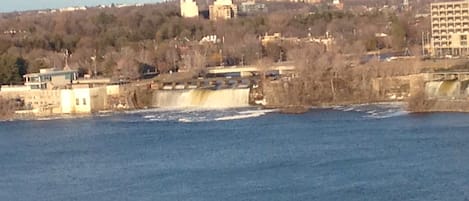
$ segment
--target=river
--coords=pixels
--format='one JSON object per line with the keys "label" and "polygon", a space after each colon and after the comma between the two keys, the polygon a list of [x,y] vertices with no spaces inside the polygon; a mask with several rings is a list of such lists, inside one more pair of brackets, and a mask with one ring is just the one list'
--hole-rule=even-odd
{"label": "river", "polygon": [[273,110],[261,110],[254,108],[219,110],[148,110],[114,114],[105,114],[91,117],[48,119],[29,121],[0,122],[0,200],[17,201],[56,201],[71,200],[122,201],[126,200],[191,201],[222,201],[351,200],[411,200],[416,201],[439,200],[469,200],[469,114],[452,113],[408,114],[396,105],[367,105],[326,109],[314,109],[307,113],[299,115],[280,114]]}

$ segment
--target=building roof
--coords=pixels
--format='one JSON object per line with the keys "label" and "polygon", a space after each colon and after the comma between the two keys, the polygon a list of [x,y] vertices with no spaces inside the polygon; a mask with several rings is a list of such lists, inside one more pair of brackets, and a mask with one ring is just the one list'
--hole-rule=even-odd
{"label": "building roof", "polygon": [[78,73],[78,71],[76,70],[66,70],[48,69],[41,69],[39,73],[34,73],[26,74],[22,77],[33,77],[47,75],[58,75],[72,73]]}

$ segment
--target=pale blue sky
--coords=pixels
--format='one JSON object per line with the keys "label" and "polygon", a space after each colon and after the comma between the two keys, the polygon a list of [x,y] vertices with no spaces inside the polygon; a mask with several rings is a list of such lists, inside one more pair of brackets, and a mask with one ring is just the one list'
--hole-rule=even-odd
{"label": "pale blue sky", "polygon": [[72,6],[93,6],[103,4],[107,5],[113,3],[123,3],[127,4],[144,3],[156,3],[162,0],[0,0],[1,5],[0,8],[0,12],[22,11],[27,10],[31,10],[53,8],[60,8]]}

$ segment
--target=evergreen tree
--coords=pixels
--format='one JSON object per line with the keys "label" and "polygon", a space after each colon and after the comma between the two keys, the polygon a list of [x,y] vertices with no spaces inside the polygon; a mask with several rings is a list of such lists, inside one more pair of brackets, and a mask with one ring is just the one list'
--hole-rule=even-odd
{"label": "evergreen tree", "polygon": [[22,77],[27,71],[27,63],[24,59],[5,54],[0,56],[0,83],[2,84],[6,84],[19,83],[22,81]]}

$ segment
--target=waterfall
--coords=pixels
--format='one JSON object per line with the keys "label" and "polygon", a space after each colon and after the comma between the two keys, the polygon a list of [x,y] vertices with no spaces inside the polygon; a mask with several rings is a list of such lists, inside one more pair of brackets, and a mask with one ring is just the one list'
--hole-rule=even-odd
{"label": "waterfall", "polygon": [[249,106],[249,90],[251,90],[247,88],[245,89],[224,89],[216,90],[202,89],[180,90],[163,90],[157,91],[154,97],[153,102],[153,106],[158,107],[182,107],[215,108],[223,108],[244,107]]}
{"label": "waterfall", "polygon": [[430,96],[437,97],[455,97],[459,95],[460,95],[460,82],[458,81],[441,81],[439,82],[430,82],[426,84],[426,94]]}
{"label": "waterfall", "polygon": [[441,85],[439,90],[438,93],[439,96],[454,97],[459,95],[460,82],[456,81],[444,81]]}
{"label": "waterfall", "polygon": [[443,82],[427,82],[425,88],[425,92],[428,96],[433,97],[438,96],[438,92]]}

